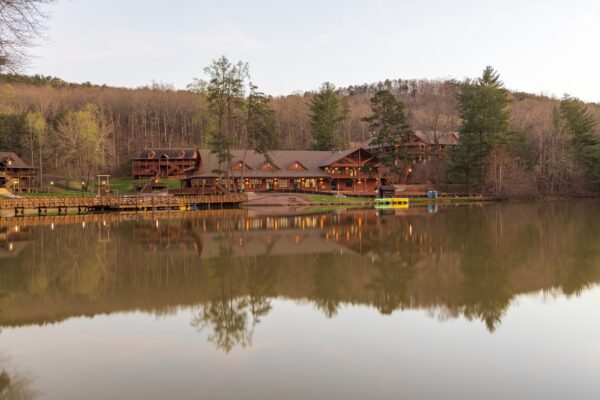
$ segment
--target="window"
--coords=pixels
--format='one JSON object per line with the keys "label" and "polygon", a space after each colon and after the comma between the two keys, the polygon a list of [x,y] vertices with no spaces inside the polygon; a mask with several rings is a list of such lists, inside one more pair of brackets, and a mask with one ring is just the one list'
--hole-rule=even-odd
{"label": "window", "polygon": [[301,181],[302,183],[302,187],[307,188],[314,188],[316,185],[316,180],[314,179],[305,179]]}
{"label": "window", "polygon": [[346,187],[349,188],[353,187],[353,181],[351,180],[346,180]]}

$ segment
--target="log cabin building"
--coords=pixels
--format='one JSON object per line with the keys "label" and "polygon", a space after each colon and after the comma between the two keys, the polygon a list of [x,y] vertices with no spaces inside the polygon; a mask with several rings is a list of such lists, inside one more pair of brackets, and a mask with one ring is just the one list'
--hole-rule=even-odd
{"label": "log cabin building", "polygon": [[[269,159],[253,151],[234,150],[230,171],[230,185],[248,192],[273,191],[284,191],[345,192],[372,193],[378,185],[378,166],[372,154],[363,148],[341,151],[305,151],[275,150],[268,153]],[[208,151],[200,151],[201,157],[199,168],[191,173],[183,180],[185,188],[196,192],[212,193],[218,191],[226,185],[224,171],[226,166],[220,165],[216,156]]]}
{"label": "log cabin building", "polygon": [[174,179],[182,179],[186,177],[186,170],[193,168],[198,160],[199,154],[198,150],[194,148],[155,148],[151,149],[144,149],[137,158],[132,159],[132,175],[133,179],[169,178]]}
{"label": "log cabin building", "polygon": [[9,189],[14,193],[30,193],[38,191],[38,168],[30,166],[23,161],[19,156],[12,152],[0,152],[0,187]]}
{"label": "log cabin building", "polygon": [[420,172],[420,166],[426,165],[431,159],[440,159],[447,148],[458,144],[458,133],[452,132],[437,133],[417,131],[406,145],[410,159],[403,177],[390,177],[380,176],[379,165],[374,154],[380,150],[371,144],[371,140],[362,143],[357,148],[341,151],[275,150],[268,152],[268,159],[254,151],[233,150],[231,166],[220,165],[216,155],[207,150],[197,150],[193,148],[158,149],[146,149],[132,162],[132,174],[134,179],[166,178],[182,178],[183,186],[182,192],[209,194],[224,191],[226,183],[225,170],[229,169],[229,180],[230,190],[239,189],[250,192],[275,191],[301,191],[355,193],[360,194],[373,193],[379,185],[389,182],[408,184],[416,184],[427,179]]}
{"label": "log cabin building", "polygon": [[[459,141],[459,132],[444,132],[422,131],[415,131],[413,136],[405,145],[409,156],[411,156],[413,162],[418,164],[435,158],[441,158],[447,148],[458,145]],[[376,148],[371,144],[372,138],[359,145],[372,152]]]}

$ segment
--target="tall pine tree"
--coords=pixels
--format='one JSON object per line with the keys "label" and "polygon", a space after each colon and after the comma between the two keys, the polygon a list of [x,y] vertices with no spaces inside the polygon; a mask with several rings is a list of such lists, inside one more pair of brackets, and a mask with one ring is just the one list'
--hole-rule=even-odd
{"label": "tall pine tree", "polygon": [[504,88],[498,73],[489,66],[484,69],[483,76],[475,81],[468,80],[460,85],[458,96],[459,106],[459,114],[462,120],[459,144],[450,155],[451,159],[450,173],[456,180],[461,181],[469,185],[482,183],[486,175],[485,166],[486,158],[494,144],[504,139],[509,130],[508,92]]}
{"label": "tall pine tree", "polygon": [[[243,163],[245,166],[247,151],[251,149],[264,156],[265,161],[272,162],[268,152],[277,147],[277,143],[276,126],[274,116],[274,112],[269,105],[271,98],[258,90],[256,85],[250,83],[250,91],[246,103],[247,111],[244,144]],[[245,168],[243,168],[241,177],[243,182]]]}
{"label": "tall pine tree", "polygon": [[596,132],[596,123],[593,116],[588,112],[584,103],[577,99],[567,96],[562,99],[558,111],[559,117],[562,121],[563,126],[571,136],[575,157],[584,171],[585,175],[593,190],[600,191],[600,138]]}
{"label": "tall pine tree", "polygon": [[396,99],[390,91],[386,90],[382,90],[377,92],[370,100],[371,109],[373,114],[364,120],[369,123],[369,130],[374,133],[370,144],[375,147],[373,151],[380,163],[381,167],[395,174],[400,174],[406,168],[408,156],[406,150],[406,144],[410,139],[413,132],[407,120],[404,110],[404,104]]}
{"label": "tall pine tree", "polygon": [[[206,97],[208,105],[209,114],[211,118],[209,144],[211,151],[216,154],[220,164],[219,173],[225,173],[226,184],[225,189],[227,193],[230,187],[231,163],[232,156],[231,151],[235,140],[236,122],[243,109],[244,101],[245,80],[248,75],[248,64],[240,62],[232,64],[224,55],[211,63],[204,71],[210,78],[205,87]],[[225,166],[223,171],[223,163]]]}
{"label": "tall pine tree", "polygon": [[314,141],[314,148],[317,150],[333,150],[345,147],[345,140],[341,133],[341,124],[347,117],[349,113],[349,109],[346,99],[342,97],[338,94],[334,85],[330,83],[326,82],[321,87],[319,92],[313,96],[309,104],[310,114],[310,122],[311,130]]}

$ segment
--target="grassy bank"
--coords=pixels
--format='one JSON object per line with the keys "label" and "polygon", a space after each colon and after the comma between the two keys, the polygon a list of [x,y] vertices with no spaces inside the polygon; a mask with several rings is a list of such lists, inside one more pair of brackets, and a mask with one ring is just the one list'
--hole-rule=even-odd
{"label": "grassy bank", "polygon": [[311,194],[303,194],[301,195],[314,204],[334,204],[347,205],[369,203],[373,203],[373,198],[363,197],[337,197],[329,195]]}
{"label": "grassy bank", "polygon": [[[68,197],[93,196],[95,195],[95,191],[94,187],[90,187],[88,192],[82,192],[80,182],[69,182],[68,184],[64,181],[56,181],[55,185],[44,192],[27,194],[22,194],[23,197]],[[142,186],[148,181],[137,180],[122,178],[114,178],[110,180],[110,189],[113,194],[127,195],[138,194],[139,191],[136,186]],[[161,179],[160,183],[167,185],[169,189],[180,188],[180,181],[176,179]]]}

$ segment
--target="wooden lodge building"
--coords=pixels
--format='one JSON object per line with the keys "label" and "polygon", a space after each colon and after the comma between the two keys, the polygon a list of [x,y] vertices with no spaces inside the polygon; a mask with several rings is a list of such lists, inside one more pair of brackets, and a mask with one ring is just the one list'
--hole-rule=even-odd
{"label": "wooden lodge building", "polygon": [[19,156],[12,152],[0,152],[0,188],[6,188],[15,193],[33,192],[37,192],[38,188],[38,168],[27,165]]}
{"label": "wooden lodge building", "polygon": [[[230,184],[249,192],[268,191],[290,191],[297,190],[308,191],[371,192],[375,190],[378,184],[378,167],[376,161],[370,152],[362,148],[343,151],[301,151],[275,150],[269,152],[270,162],[264,156],[253,151],[234,150],[230,174]],[[220,166],[216,155],[206,151],[201,151],[201,160],[198,170],[194,171],[183,180],[185,188],[198,192],[210,193],[219,187],[226,185],[224,173],[225,166]]]}
{"label": "wooden lodge building", "polygon": [[[231,166],[219,165],[217,156],[209,151],[190,148],[162,149],[146,149],[132,162],[132,175],[134,179],[167,178],[178,178],[183,180],[183,192],[208,194],[223,191],[226,185],[225,170],[229,168],[229,181],[230,189],[237,188],[249,192],[272,191],[296,191],[373,193],[380,184],[393,183],[396,179],[379,175],[379,165],[375,156],[375,149],[368,140],[356,148],[342,151],[274,150],[268,152],[269,160],[254,151],[233,150]],[[458,144],[458,133],[437,133],[417,131],[407,146],[407,151],[412,160],[408,167],[402,183],[421,183],[409,181],[409,175],[421,165],[426,163],[433,158],[440,158],[447,147]]]}
{"label": "wooden lodge building", "polygon": [[144,149],[138,157],[132,160],[132,175],[133,179],[167,178],[177,179],[182,179],[186,177],[186,170],[193,168],[198,160],[199,154],[198,150],[194,148],[156,148],[152,149]]}

